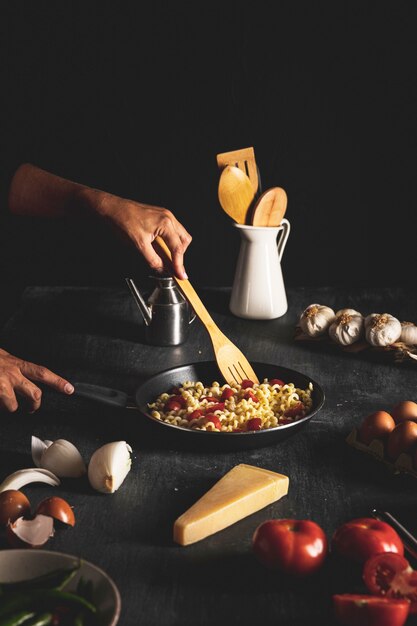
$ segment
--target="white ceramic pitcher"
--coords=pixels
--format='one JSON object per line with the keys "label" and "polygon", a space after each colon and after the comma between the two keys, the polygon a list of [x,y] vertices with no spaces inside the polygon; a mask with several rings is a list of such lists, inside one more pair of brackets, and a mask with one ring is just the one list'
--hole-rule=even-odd
{"label": "white ceramic pitcher", "polygon": [[290,224],[287,219],[282,219],[280,227],[258,227],[234,224],[241,234],[241,242],[230,302],[230,309],[233,314],[239,317],[251,319],[273,319],[284,315],[288,306],[280,262],[285,248],[290,231]]}

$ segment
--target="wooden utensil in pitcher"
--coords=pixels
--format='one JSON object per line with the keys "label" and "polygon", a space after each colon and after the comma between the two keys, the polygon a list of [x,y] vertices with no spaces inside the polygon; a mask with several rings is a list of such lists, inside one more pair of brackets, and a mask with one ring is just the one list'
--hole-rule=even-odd
{"label": "wooden utensil in pitcher", "polygon": [[276,227],[280,225],[286,211],[287,205],[287,195],[284,189],[277,186],[266,191],[260,196],[255,205],[252,212],[252,216],[249,223],[254,226],[269,226]]}
{"label": "wooden utensil in pitcher", "polygon": [[[252,367],[247,359],[239,349],[223,334],[214,321],[191,284],[188,280],[179,279],[174,276],[175,280],[185,297],[193,308],[195,312],[202,322],[209,334],[212,342],[216,360],[221,373],[229,385],[235,384],[239,384],[246,379],[258,383],[259,381]],[[168,265],[171,265],[172,256],[164,241],[158,236],[155,241],[164,254],[168,261]]]}
{"label": "wooden utensil in pitcher", "polygon": [[257,194],[259,186],[259,179],[258,170],[255,158],[254,148],[252,147],[217,154],[217,162],[218,166],[222,171],[227,165],[232,165],[240,169],[243,173],[247,175],[251,183],[253,189],[254,195]]}
{"label": "wooden utensil in pitcher", "polygon": [[234,166],[226,166],[220,177],[218,189],[218,193],[219,201],[224,211],[236,222],[240,224],[245,224],[249,209],[254,198],[254,193],[251,182],[246,174],[238,168]]}

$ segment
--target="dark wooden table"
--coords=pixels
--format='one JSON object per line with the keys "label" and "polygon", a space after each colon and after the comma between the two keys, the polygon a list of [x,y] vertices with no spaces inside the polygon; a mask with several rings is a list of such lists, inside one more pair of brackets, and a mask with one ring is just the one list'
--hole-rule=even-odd
{"label": "dark wooden table", "polygon": [[[49,439],[66,438],[78,446],[86,460],[99,445],[114,440],[127,440],[134,448],[132,472],[115,495],[101,495],[91,490],[86,482],[65,480],[59,489],[40,485],[24,489],[34,504],[47,495],[57,493],[72,503],[78,520],[75,528],[58,533],[45,548],[79,555],[105,569],[115,579],[124,601],[120,626],[247,624],[280,625],[332,624],[331,593],[360,590],[360,582],[335,569],[331,561],[314,578],[294,584],[260,567],[251,553],[251,535],[260,523],[271,518],[311,518],[322,526],[330,538],[338,524],[358,516],[368,516],[374,506],[390,511],[417,533],[415,512],[417,481],[410,476],[394,476],[382,465],[345,444],[345,437],[363,417],[377,409],[388,409],[401,399],[417,399],[415,367],[381,363],[365,355],[348,355],[322,346],[293,342],[294,325],[301,310],[314,301],[338,308],[353,307],[365,313],[389,311],[403,319],[415,320],[417,296],[397,289],[339,290],[322,288],[313,290],[301,289],[288,290],[289,312],[280,319],[265,322],[236,319],[229,312],[227,290],[199,291],[222,330],[253,360],[276,363],[307,373],[323,385],[327,398],[324,408],[300,433],[280,444],[254,450],[219,454],[171,449],[150,434],[138,413],[104,407],[84,399],[61,396],[45,389],[42,408],[35,414],[2,415],[0,430],[0,478],[19,468],[31,466],[30,435]],[[4,327],[2,345],[12,353],[46,365],[70,379],[106,385],[132,392],[143,379],[161,370],[188,362],[212,359],[211,344],[199,321],[194,324],[188,343],[174,348],[152,348],[144,344],[140,316],[127,290],[123,288],[84,288],[34,287],[26,289],[20,307]],[[280,472],[290,476],[290,493],[280,501],[201,542],[185,548],[172,544],[172,522],[235,464],[244,462]]]}

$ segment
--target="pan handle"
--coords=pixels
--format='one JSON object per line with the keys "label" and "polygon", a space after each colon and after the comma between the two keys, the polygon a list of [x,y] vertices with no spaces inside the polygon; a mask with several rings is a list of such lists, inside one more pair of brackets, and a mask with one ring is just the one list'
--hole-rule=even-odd
{"label": "pan handle", "polygon": [[73,395],[93,400],[112,406],[126,408],[128,403],[128,395],[122,391],[102,386],[79,382],[75,382],[74,385],[75,390]]}

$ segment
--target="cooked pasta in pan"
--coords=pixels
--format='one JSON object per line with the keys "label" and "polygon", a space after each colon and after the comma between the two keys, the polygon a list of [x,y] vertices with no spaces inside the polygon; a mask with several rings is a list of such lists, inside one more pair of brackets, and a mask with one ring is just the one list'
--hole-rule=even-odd
{"label": "cooked pasta in pan", "polygon": [[221,385],[214,381],[210,387],[205,387],[202,382],[187,381],[180,386],[158,396],[154,402],[148,404],[152,417],[170,424],[184,428],[218,432],[238,432],[262,430],[281,426],[298,420],[307,415],[312,409],[312,383],[305,389],[296,388],[293,383],[287,383],[278,379],[265,380],[259,384],[247,380],[238,385]]}

